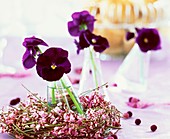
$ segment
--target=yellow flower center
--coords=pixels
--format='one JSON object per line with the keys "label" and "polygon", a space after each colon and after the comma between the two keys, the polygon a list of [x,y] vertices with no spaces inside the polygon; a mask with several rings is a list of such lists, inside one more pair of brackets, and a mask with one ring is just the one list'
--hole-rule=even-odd
{"label": "yellow flower center", "polygon": [[146,38],[144,38],[144,42],[147,43],[148,43],[148,39]]}
{"label": "yellow flower center", "polygon": [[51,68],[54,70],[57,66],[54,64],[50,66],[52,67]]}
{"label": "yellow flower center", "polygon": [[94,39],[92,39],[92,43],[96,43],[96,40]]}

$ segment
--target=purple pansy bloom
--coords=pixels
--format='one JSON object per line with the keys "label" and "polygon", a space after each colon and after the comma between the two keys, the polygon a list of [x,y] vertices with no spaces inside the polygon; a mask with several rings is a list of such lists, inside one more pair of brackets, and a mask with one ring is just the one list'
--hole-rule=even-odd
{"label": "purple pansy bloom", "polygon": [[69,73],[71,70],[71,64],[69,60],[68,59],[68,53],[67,51],[62,49],[63,48],[56,48],[52,47],[48,49],[44,52],[45,53],[40,54],[37,60],[36,68],[38,75],[44,79],[45,80],[50,81],[54,81],[58,80],[62,77],[64,73]]}
{"label": "purple pansy bloom", "polygon": [[139,46],[142,52],[146,52],[150,50],[157,50],[161,49],[161,44],[160,46],[161,42],[160,37],[158,32],[157,29],[151,28],[143,28],[141,29],[137,29],[137,33],[136,42]]}
{"label": "purple pansy bloom", "polygon": [[22,59],[23,63],[23,65],[26,69],[33,68],[31,67],[35,66],[36,62],[36,59],[35,58],[38,52],[40,52],[40,50],[38,46],[39,45],[49,46],[44,42],[44,41],[40,39],[33,36],[34,37],[25,38],[23,43],[23,47],[24,45],[26,48],[26,50],[24,54]]}
{"label": "purple pansy bloom", "polygon": [[92,32],[94,28],[94,23],[95,21],[94,16],[90,15],[90,13],[88,11],[84,10],[85,11],[77,12],[73,13],[72,16],[73,21],[69,21],[68,24],[68,30],[70,34],[70,35],[75,36],[79,36],[81,32],[82,31],[87,29],[91,31]]}
{"label": "purple pansy bloom", "polygon": [[79,41],[78,43],[75,39],[75,42],[77,46],[78,49],[77,50],[78,55],[80,51],[81,50],[90,46],[91,44],[96,52],[100,52],[100,53],[104,51],[105,49],[109,47],[109,44],[106,38],[100,36],[100,35],[98,36],[92,33],[88,30],[84,30],[86,31],[82,31],[79,37]]}

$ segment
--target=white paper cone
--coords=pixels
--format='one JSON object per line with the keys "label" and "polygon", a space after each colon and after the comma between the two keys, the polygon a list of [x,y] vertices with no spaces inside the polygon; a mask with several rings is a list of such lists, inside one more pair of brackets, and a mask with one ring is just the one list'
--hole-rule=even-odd
{"label": "white paper cone", "polygon": [[135,44],[120,66],[118,70],[115,75],[115,76],[114,80],[116,84],[117,82],[118,87],[122,89],[123,90],[133,92],[142,92],[146,90],[147,88],[148,73],[150,60],[150,51],[149,51],[146,53],[141,51],[138,45],[139,44]]}

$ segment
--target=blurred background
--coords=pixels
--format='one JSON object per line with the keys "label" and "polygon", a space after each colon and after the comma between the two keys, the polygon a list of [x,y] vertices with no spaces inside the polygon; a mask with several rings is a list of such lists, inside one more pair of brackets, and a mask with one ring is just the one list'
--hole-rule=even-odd
{"label": "blurred background", "polygon": [[71,18],[71,14],[75,11],[79,11],[83,6],[85,1],[81,0],[81,2],[78,0],[73,0],[75,1],[69,0],[0,0],[0,35],[3,36],[3,35],[18,36],[29,35],[38,34],[42,36],[67,36],[68,34],[67,27],[67,23]]}
{"label": "blurred background", "polygon": [[109,41],[111,46],[105,53],[112,56],[119,55],[126,55],[134,44],[133,40],[128,42],[125,40],[125,36],[126,32],[134,29],[134,27],[155,27],[159,29],[164,36],[170,39],[170,17],[169,10],[170,0],[0,0],[0,37],[9,36],[15,36],[22,37],[36,35],[34,36],[57,37],[71,37],[68,32],[67,27],[67,22],[71,19],[71,15],[73,12],[80,11],[86,9],[94,15],[97,20],[95,23],[95,33],[99,34],[106,37]]}
{"label": "blurred background", "polygon": [[[93,15],[95,7],[99,6],[100,7],[96,10],[100,10],[100,19],[103,20],[107,18],[106,16],[114,16],[112,23],[125,23],[127,22],[132,23],[129,18],[129,14],[132,14],[132,11],[139,10],[138,8],[131,9],[131,7],[126,8],[126,15],[121,17],[126,20],[119,19],[121,20],[116,21],[115,9],[119,17],[122,12],[124,6],[129,4],[129,6],[134,5],[138,6],[143,4],[143,9],[136,14],[143,14],[143,23],[146,16],[147,16],[147,12],[150,12],[150,22],[152,17],[152,21],[157,22],[162,21],[160,17],[161,15],[165,19],[170,19],[169,16],[168,6],[170,2],[169,0],[160,0],[159,4],[154,4],[155,9],[152,9],[153,5],[152,4],[159,1],[154,0],[150,0],[147,8],[151,11],[147,11],[143,1],[147,0],[137,0],[139,1],[131,0],[80,0],[23,0],[0,0],[0,35],[7,35],[22,36],[26,34],[37,34],[45,36],[68,36],[67,29],[67,23],[71,18],[71,14],[76,11],[81,11],[79,10],[86,9],[93,10]],[[152,13],[156,8],[157,17]],[[111,6],[108,8],[107,3]],[[133,21],[134,24],[137,21]],[[105,18],[102,17],[105,16]]]}

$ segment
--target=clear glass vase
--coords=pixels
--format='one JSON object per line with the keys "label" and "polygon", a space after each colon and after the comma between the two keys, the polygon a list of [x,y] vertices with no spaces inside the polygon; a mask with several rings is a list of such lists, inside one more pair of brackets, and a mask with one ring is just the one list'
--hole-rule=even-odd
{"label": "clear glass vase", "polygon": [[69,79],[66,75],[63,75],[63,76],[60,80],[51,82],[48,83],[47,90],[47,101],[49,106],[51,107],[55,107],[57,106],[61,108],[67,108],[69,110],[73,110],[79,112],[81,114],[83,114],[83,108],[78,97],[78,96],[74,90],[72,85]]}
{"label": "clear glass vase", "polygon": [[115,76],[114,80],[115,82],[121,90],[123,90],[131,92],[142,92],[146,91],[148,84],[148,76],[150,61],[150,56],[151,52],[150,51],[146,52],[147,53],[141,51],[138,45],[139,44],[135,44],[120,66]]}
{"label": "clear glass vase", "polygon": [[84,61],[82,71],[80,82],[79,89],[78,91],[79,95],[84,95],[90,93],[91,91],[92,90],[96,88],[96,89],[100,87],[100,89],[98,91],[108,99],[107,92],[107,91],[104,86],[103,88],[102,86],[105,84],[102,77],[101,62],[99,57],[100,55],[100,53],[94,51],[93,47],[91,46],[89,47],[84,49]]}

